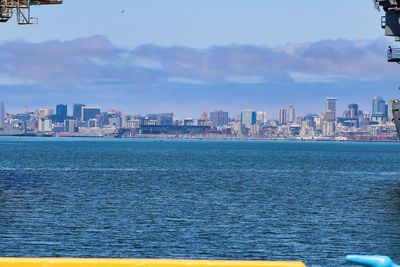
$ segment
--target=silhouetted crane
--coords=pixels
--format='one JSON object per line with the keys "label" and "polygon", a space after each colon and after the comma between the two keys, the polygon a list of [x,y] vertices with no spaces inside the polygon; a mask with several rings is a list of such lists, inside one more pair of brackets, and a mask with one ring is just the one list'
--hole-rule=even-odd
{"label": "silhouetted crane", "polygon": [[30,14],[30,7],[34,5],[47,5],[62,4],[63,0],[0,0],[0,22],[6,22],[16,14],[18,24],[22,25],[31,24],[37,23],[38,19],[36,18],[32,18]]}

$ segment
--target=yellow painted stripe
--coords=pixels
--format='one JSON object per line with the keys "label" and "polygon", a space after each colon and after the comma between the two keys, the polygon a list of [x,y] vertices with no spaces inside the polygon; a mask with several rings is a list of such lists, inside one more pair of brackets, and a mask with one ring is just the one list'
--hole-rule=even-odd
{"label": "yellow painted stripe", "polygon": [[163,260],[119,259],[74,259],[52,258],[0,258],[0,267],[69,267],[123,267],[131,266],[134,267],[163,267],[167,266],[176,267],[184,267],[188,266],[193,267],[307,267],[301,262],[277,262],[255,261],[222,261],[200,260]]}

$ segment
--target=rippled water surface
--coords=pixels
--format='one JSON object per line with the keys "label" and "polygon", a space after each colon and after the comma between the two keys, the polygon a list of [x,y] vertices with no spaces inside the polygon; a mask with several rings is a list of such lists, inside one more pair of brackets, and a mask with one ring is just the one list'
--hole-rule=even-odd
{"label": "rippled water surface", "polygon": [[344,266],[344,255],[349,253],[386,254],[400,261],[400,144],[304,143],[208,141],[103,140],[77,139],[34,139],[0,138],[0,256],[35,257],[99,257],[229,259],[260,260],[302,260],[309,266]]}

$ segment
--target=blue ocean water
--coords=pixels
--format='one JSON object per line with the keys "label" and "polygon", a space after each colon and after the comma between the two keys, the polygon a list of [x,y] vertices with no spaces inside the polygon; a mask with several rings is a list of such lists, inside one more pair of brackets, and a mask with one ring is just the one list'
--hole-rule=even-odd
{"label": "blue ocean water", "polygon": [[308,143],[233,141],[172,141],[39,138],[0,138],[0,256],[33,257],[189,258],[200,259],[285,260],[302,260],[309,266],[343,266],[345,254],[384,254],[400,261],[400,143]]}

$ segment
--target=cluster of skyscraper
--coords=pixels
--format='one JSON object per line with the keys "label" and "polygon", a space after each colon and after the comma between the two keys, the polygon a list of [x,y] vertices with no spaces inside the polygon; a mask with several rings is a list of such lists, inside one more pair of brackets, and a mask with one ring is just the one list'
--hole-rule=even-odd
{"label": "cluster of skyscraper", "polygon": [[80,103],[73,104],[72,115],[68,115],[68,106],[64,104],[56,105],[55,114],[53,109],[39,109],[35,112],[28,112],[27,108],[23,114],[6,114],[4,103],[0,103],[0,130],[0,135],[40,134],[67,136],[106,136],[118,133],[127,133],[131,136],[139,134],[166,135],[211,135],[240,136],[272,138],[344,137],[349,138],[356,136],[375,136],[386,134],[395,136],[395,129],[390,117],[389,106],[382,97],[374,97],[372,104],[372,113],[360,111],[357,104],[350,104],[341,117],[337,115],[337,98],[328,96],[325,100],[325,109],[320,116],[316,114],[308,114],[304,116],[297,116],[295,106],[279,109],[277,119],[268,119],[266,111],[258,111],[251,109],[243,110],[239,116],[229,117],[229,113],[220,109],[212,112],[202,111],[200,120],[189,117],[182,119],[175,119],[173,113],[167,113],[140,115],[128,115],[122,112],[113,110],[102,112],[100,107],[90,106]]}

